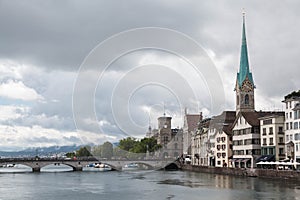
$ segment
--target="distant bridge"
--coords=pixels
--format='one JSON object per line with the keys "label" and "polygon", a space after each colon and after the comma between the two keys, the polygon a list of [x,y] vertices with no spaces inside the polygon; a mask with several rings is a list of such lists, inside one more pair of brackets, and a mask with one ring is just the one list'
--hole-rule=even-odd
{"label": "distant bridge", "polygon": [[179,162],[172,159],[115,159],[107,159],[101,158],[88,157],[84,158],[69,159],[63,158],[6,158],[0,159],[0,165],[19,164],[27,166],[31,168],[33,172],[40,172],[41,168],[42,168],[48,165],[56,165],[61,164],[72,167],[73,171],[82,171],[83,167],[84,167],[92,163],[100,163],[105,164],[116,170],[121,170],[126,165],[134,163],[139,164],[145,165],[150,169],[162,169],[168,166],[173,165],[174,167],[181,168],[181,166]]}

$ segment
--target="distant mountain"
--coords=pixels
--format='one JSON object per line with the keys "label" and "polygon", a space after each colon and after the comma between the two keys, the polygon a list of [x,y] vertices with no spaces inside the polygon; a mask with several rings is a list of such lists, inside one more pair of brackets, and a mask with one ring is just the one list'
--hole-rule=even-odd
{"label": "distant mountain", "polygon": [[12,152],[0,151],[0,156],[3,157],[30,157],[38,155],[39,156],[51,156],[59,154],[63,154],[68,152],[72,152],[77,150],[82,146],[71,145],[73,146],[56,146],[46,147],[30,148],[24,149],[26,150]]}

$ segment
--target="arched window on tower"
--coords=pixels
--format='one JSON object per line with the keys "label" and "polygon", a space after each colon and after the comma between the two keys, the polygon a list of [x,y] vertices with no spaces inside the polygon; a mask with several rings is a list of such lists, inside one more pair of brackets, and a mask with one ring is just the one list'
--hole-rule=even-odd
{"label": "arched window on tower", "polygon": [[245,105],[249,105],[249,95],[247,93],[245,96]]}

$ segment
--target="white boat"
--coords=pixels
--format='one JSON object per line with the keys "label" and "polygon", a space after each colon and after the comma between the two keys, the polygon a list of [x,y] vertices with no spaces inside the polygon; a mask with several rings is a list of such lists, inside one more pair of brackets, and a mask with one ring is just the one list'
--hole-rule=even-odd
{"label": "white boat", "polygon": [[139,165],[135,163],[130,163],[132,164],[127,164],[122,168],[125,170],[132,170],[140,168],[139,167]]}
{"label": "white boat", "polygon": [[94,168],[99,168],[100,171],[108,171],[112,170],[110,166],[104,164],[96,163],[94,166]]}

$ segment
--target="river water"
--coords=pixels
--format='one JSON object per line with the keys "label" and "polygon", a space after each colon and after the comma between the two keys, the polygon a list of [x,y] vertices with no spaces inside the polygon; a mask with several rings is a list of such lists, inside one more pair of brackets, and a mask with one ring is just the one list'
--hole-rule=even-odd
{"label": "river water", "polygon": [[240,177],[221,175],[179,171],[126,171],[120,172],[114,171],[104,172],[94,171],[72,172],[67,172],[62,168],[51,168],[51,167],[40,173],[31,173],[29,168],[27,173],[19,169],[1,169],[0,174],[0,200],[15,200],[19,199],[26,200],[51,200],[55,199],[70,200],[92,200],[96,199],[107,200],[140,200],[173,199],[187,200],[212,199],[210,200],[220,199],[224,200],[241,199],[245,200],[250,199],[300,199],[300,183],[291,181],[255,178]]}

